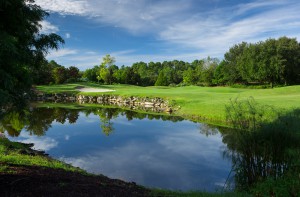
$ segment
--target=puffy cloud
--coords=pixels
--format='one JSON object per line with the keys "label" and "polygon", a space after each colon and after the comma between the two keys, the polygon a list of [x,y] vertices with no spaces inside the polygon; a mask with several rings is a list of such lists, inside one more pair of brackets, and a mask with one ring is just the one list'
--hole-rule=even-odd
{"label": "puffy cloud", "polygon": [[62,49],[50,51],[49,56],[48,54],[47,58],[52,59],[56,59],[62,57],[68,56],[70,55],[74,55],[78,53],[78,51],[77,50],[65,48],[66,49]]}
{"label": "puffy cloud", "polygon": [[[266,39],[270,37],[291,36],[299,38],[300,15],[298,14],[300,7],[300,2],[297,0],[279,0],[269,1],[255,0],[250,2],[236,1],[226,2],[222,1],[172,0],[157,1],[145,0],[36,0],[36,3],[46,10],[64,15],[78,15],[99,24],[115,27],[119,27],[135,35],[152,35],[160,48],[163,47],[174,50],[161,55],[153,54],[143,54],[137,55],[133,53],[121,54],[116,53],[117,63],[129,65],[136,61],[158,61],[165,60],[180,59],[188,61],[205,57],[210,56],[222,58],[224,53],[233,45],[242,41],[255,42]],[[90,67],[97,63],[98,58],[91,60],[90,57],[97,57],[90,54],[88,57],[78,57],[81,61],[77,62],[83,67]],[[190,53],[191,50],[198,51],[196,52]],[[83,61],[84,58],[89,60]],[[186,49],[190,51],[183,51]]]}
{"label": "puffy cloud", "polygon": [[83,0],[35,0],[35,3],[40,6],[44,9],[51,12],[58,12],[65,15],[85,15],[88,11],[86,7],[87,7],[87,1]]}
{"label": "puffy cloud", "polygon": [[47,21],[41,21],[40,24],[42,27],[40,33],[46,34],[51,33],[55,33],[59,31],[59,28],[56,26]]}

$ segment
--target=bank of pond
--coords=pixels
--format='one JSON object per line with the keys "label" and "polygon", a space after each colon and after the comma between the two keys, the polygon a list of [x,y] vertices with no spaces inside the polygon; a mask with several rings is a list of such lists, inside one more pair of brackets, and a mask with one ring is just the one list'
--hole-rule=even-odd
{"label": "bank of pond", "polygon": [[33,149],[44,151],[54,158],[85,170],[90,173],[97,174],[103,174],[108,177],[136,183],[145,187],[184,191],[197,190],[212,192],[236,191],[262,195],[272,193],[282,195],[296,196],[300,194],[300,160],[299,112],[297,110],[292,113],[279,116],[277,120],[264,125],[264,129],[258,129],[254,131],[222,127],[189,121],[177,116],[148,114],[115,108],[92,108],[72,109],[52,107],[38,107],[32,105],[26,109],[9,111],[1,117],[0,130],[9,140],[34,144]]}

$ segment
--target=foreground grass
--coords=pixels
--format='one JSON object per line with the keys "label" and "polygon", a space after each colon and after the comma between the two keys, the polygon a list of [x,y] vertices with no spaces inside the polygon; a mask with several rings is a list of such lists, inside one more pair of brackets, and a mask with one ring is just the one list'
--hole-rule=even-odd
{"label": "foreground grass", "polygon": [[278,109],[285,110],[291,110],[296,108],[300,108],[300,86],[296,86],[282,87],[270,89],[249,89],[225,87],[201,87],[197,86],[175,87],[160,87],[154,86],[148,87],[144,87],[128,85],[101,85],[93,83],[73,83],[75,84],[70,84],[47,86],[37,86],[37,89],[44,92],[60,92],[79,93],[79,91],[75,89],[78,86],[111,89],[115,90],[114,92],[104,93],[80,93],[82,94],[95,96],[105,94],[111,94],[123,96],[157,97],[163,98],[180,108],[174,113],[177,115],[196,120],[203,120],[208,122],[224,124],[226,119],[225,114],[225,105],[229,104],[230,99],[234,99],[238,97],[241,100],[247,99],[252,96],[257,102],[263,105],[271,105]]}
{"label": "foreground grass", "polygon": [[38,152],[31,150],[29,145],[16,142],[12,142],[5,138],[0,138],[0,161],[2,164],[0,170],[0,172],[4,172],[7,168],[7,166],[14,165],[32,166],[49,167],[47,168],[62,169],[68,171],[84,173],[86,172],[80,169],[56,160],[49,158]]}
{"label": "foreground grass", "polygon": [[151,195],[155,197],[163,196],[172,197],[176,196],[177,197],[245,197],[249,196],[250,197],[251,195],[246,193],[228,192],[224,192],[220,193],[216,192],[217,193],[212,193],[193,191],[188,192],[174,191],[162,190],[154,189],[153,191],[152,189]]}

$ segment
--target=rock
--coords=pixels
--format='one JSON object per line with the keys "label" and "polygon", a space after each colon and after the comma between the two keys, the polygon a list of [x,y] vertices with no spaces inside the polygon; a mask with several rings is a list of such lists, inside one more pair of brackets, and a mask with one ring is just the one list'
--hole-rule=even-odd
{"label": "rock", "polygon": [[172,108],[167,108],[166,107],[165,112],[172,113],[173,109],[172,111]]}
{"label": "rock", "polygon": [[144,104],[146,107],[146,105],[150,106],[154,106],[154,103],[152,102],[145,102]]}

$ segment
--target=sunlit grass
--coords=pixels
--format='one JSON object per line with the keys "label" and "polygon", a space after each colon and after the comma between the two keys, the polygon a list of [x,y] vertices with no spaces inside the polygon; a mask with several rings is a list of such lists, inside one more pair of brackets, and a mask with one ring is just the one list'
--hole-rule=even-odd
{"label": "sunlit grass", "polygon": [[69,171],[76,171],[84,173],[84,171],[66,164],[62,162],[42,155],[38,155],[24,154],[24,152],[30,151],[30,150],[27,145],[20,143],[16,142],[12,142],[5,138],[0,138],[0,162],[3,163],[2,167],[0,171],[5,171],[9,165],[15,165],[36,166],[45,167],[59,169],[63,169]]}
{"label": "sunlit grass", "polygon": [[63,90],[70,92],[74,92],[76,86],[80,86],[111,89],[116,90],[113,92],[101,93],[80,93],[82,94],[95,96],[105,94],[111,94],[123,96],[155,97],[160,97],[175,103],[176,107],[181,107],[174,113],[188,118],[194,118],[196,117],[204,120],[208,122],[220,122],[221,124],[225,122],[225,105],[229,103],[230,99],[238,98],[242,100],[252,97],[259,103],[265,105],[271,105],[282,110],[291,110],[296,108],[300,108],[300,86],[296,86],[282,87],[270,89],[248,89],[242,88],[220,87],[201,87],[197,86],[175,87],[160,87],[154,86],[148,87],[144,87],[129,85],[100,85],[96,83],[78,83],[74,84],[70,84],[47,86],[37,86],[37,90],[48,92],[64,92]]}

